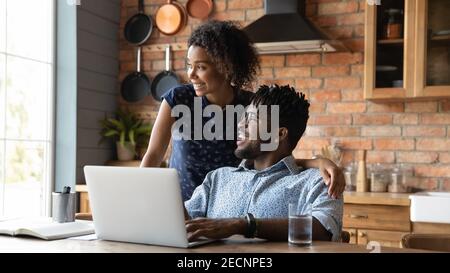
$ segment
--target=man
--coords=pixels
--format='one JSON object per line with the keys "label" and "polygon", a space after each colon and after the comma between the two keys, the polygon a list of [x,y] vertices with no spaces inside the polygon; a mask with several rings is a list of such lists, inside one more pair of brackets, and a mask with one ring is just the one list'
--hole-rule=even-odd
{"label": "man", "polygon": [[[292,153],[305,130],[309,114],[309,104],[303,94],[296,93],[294,89],[287,86],[262,86],[255,95],[243,118],[238,125],[239,134],[235,153],[237,157],[245,159],[238,168],[224,167],[208,173],[202,185],[196,188],[190,200],[185,202],[186,212],[191,218],[185,222],[190,240],[194,240],[201,236],[218,239],[240,234],[250,238],[255,237],[271,240],[287,240],[288,230],[288,203],[294,201],[299,202],[300,206],[305,206],[309,203],[313,203],[313,240],[339,240],[342,227],[342,218],[343,202],[342,197],[332,200],[327,194],[327,187],[324,183],[318,169],[301,170],[295,163]],[[269,115],[264,119],[261,114],[261,105],[266,105],[270,109],[275,105],[279,107],[279,128],[270,128],[278,131],[278,148],[265,152],[261,145],[270,141],[262,141],[259,128],[265,125],[269,128],[273,117]]]}

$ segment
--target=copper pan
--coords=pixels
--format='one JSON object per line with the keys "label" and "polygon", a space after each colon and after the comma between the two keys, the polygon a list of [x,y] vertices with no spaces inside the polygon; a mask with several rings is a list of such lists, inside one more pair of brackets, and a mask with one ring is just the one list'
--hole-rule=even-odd
{"label": "copper pan", "polygon": [[181,31],[187,24],[188,20],[188,16],[185,6],[180,3],[176,1],[172,1],[172,4],[177,5],[180,9],[182,11],[183,17],[183,23],[180,29]]}
{"label": "copper pan", "polygon": [[204,19],[208,18],[209,14],[212,12],[213,8],[213,4],[212,0],[188,0],[186,4],[186,8],[187,12],[191,17],[203,20]]}
{"label": "copper pan", "polygon": [[186,20],[187,16],[183,6],[176,2],[177,1],[168,0],[167,4],[162,5],[156,12],[156,25],[160,32],[166,35],[173,35],[177,33],[185,26],[187,22]]}

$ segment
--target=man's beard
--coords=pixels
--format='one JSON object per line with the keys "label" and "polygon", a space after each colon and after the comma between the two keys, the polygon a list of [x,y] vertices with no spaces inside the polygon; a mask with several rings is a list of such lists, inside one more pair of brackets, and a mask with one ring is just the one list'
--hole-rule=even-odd
{"label": "man's beard", "polygon": [[251,141],[250,143],[243,148],[237,148],[234,153],[236,157],[240,158],[241,159],[254,159],[261,155],[260,143],[257,141]]}

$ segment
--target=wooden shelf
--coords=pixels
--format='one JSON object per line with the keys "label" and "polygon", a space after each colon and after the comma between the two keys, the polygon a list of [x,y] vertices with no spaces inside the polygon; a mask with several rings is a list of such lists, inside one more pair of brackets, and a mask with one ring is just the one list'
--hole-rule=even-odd
{"label": "wooden shelf", "polygon": [[76,192],[87,192],[87,185],[85,184],[78,184],[80,185],[76,185]]}
{"label": "wooden shelf", "polygon": [[409,197],[410,193],[390,193],[386,192],[382,193],[374,192],[344,192],[344,203],[361,204],[383,205],[404,206],[410,206],[410,201]]}
{"label": "wooden shelf", "polygon": [[105,163],[108,166],[114,166],[131,167],[139,167],[141,162],[140,160],[125,161],[111,160],[110,160]]}
{"label": "wooden shelf", "polygon": [[433,41],[445,41],[445,40],[449,41],[450,39],[450,35],[443,35],[441,36],[434,36],[430,39]]}
{"label": "wooden shelf", "polygon": [[449,46],[450,44],[450,35],[447,35],[443,36],[436,36],[432,37],[429,44],[432,46]]}
{"label": "wooden shelf", "polygon": [[404,43],[404,39],[385,39],[383,40],[378,40],[377,43],[383,45],[402,45]]}
{"label": "wooden shelf", "polygon": [[175,43],[159,44],[155,44],[143,46],[142,49],[146,52],[164,52],[166,48],[167,45],[170,45],[171,49],[171,51],[183,51],[187,50],[187,42],[183,42],[179,43]]}

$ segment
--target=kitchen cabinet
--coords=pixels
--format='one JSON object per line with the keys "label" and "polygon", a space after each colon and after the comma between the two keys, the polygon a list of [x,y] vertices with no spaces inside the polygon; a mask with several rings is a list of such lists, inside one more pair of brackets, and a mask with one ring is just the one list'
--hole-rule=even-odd
{"label": "kitchen cabinet", "polygon": [[365,64],[364,97],[371,100],[394,100],[417,99],[446,98],[450,97],[450,20],[448,16],[450,12],[450,1],[444,0],[384,0],[381,5],[371,5],[366,2],[365,35]]}
{"label": "kitchen cabinet", "polygon": [[401,241],[403,236],[409,233],[409,232],[382,231],[380,230],[371,230],[359,229],[357,235],[357,244],[362,245],[366,245],[370,242],[379,242],[380,246],[389,247],[397,247],[397,248],[401,247]]}
{"label": "kitchen cabinet", "polygon": [[86,185],[76,185],[76,191],[79,195],[79,211],[77,212],[84,213],[91,213],[91,209],[89,203],[89,197]]}
{"label": "kitchen cabinet", "polygon": [[446,0],[416,0],[417,12],[416,34],[417,36],[417,53],[416,57],[417,64],[415,68],[415,92],[417,97],[450,97],[450,1]]}
{"label": "kitchen cabinet", "polygon": [[393,247],[401,247],[401,240],[404,235],[411,232],[410,213],[408,194],[371,193],[345,193],[344,202],[343,229],[350,233],[350,243],[363,245],[367,245],[370,241],[377,242],[382,246]]}
{"label": "kitchen cabinet", "polygon": [[450,224],[436,223],[412,222],[412,227],[413,233],[428,234],[450,234]]}
{"label": "kitchen cabinet", "polygon": [[105,165],[109,166],[113,166],[130,167],[139,167],[141,162],[140,160],[124,161],[112,160],[110,160],[106,162]]}

